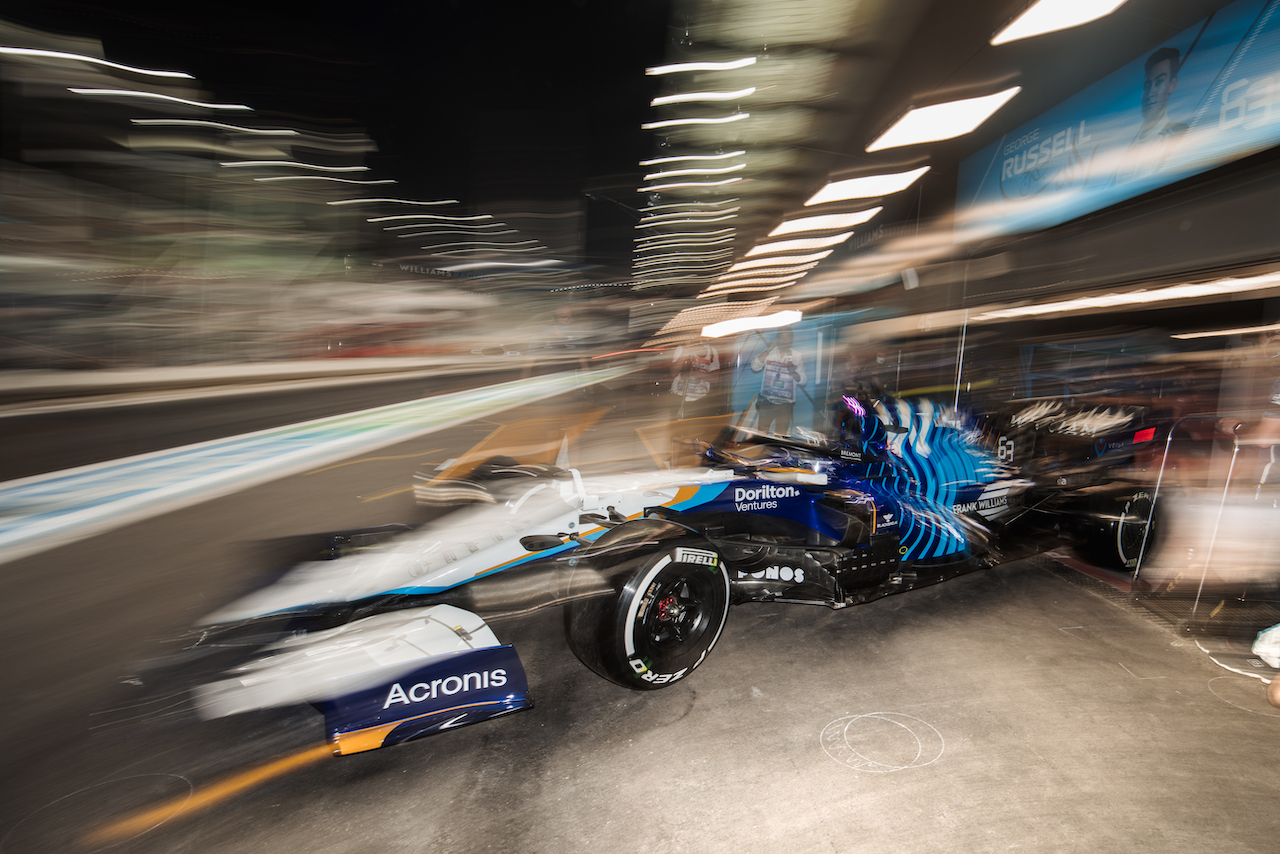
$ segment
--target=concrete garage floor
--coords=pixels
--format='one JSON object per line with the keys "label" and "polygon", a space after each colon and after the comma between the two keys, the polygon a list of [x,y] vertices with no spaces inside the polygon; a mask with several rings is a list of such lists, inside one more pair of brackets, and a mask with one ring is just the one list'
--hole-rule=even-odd
{"label": "concrete garage floor", "polygon": [[[844,611],[793,605],[751,605],[735,608],[717,649],[690,679],[654,693],[636,693],[605,683],[576,662],[562,640],[558,610],[495,625],[522,653],[537,706],[529,711],[388,749],[341,758],[321,757],[253,785],[243,773],[314,748],[322,739],[319,716],[302,708],[214,722],[109,727],[73,755],[55,756],[21,798],[22,818],[5,824],[3,854],[64,851],[361,854],[400,852],[931,852],[1275,852],[1280,844],[1280,710],[1266,705],[1260,682],[1220,670],[1188,640],[1123,601],[1076,582],[1062,568],[1041,556]],[[187,793],[200,808],[158,824],[155,816],[113,838],[86,835]]]}

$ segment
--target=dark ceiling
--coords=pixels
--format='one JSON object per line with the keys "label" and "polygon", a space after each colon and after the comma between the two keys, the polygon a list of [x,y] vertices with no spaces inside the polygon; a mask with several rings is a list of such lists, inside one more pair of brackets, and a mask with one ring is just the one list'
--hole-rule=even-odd
{"label": "dark ceiling", "polygon": [[[536,4],[487,0],[434,0],[413,4],[256,4],[241,0],[176,5],[139,1],[120,7],[77,0],[11,0],[2,16],[19,24],[102,39],[108,57],[123,62],[188,70],[212,93],[254,105],[258,113],[327,128],[364,127],[379,146],[368,162],[378,176],[396,178],[402,195],[420,198],[458,197],[475,209],[515,186],[528,198],[570,199],[590,211],[584,259],[626,269],[642,174],[638,161],[674,145],[745,145],[755,173],[732,192],[742,198],[734,250],[738,258],[828,180],[930,164],[931,171],[912,192],[888,200],[875,225],[926,224],[952,208],[958,161],[1224,5],[1227,0],[1130,0],[1109,17],[1080,27],[992,48],[987,40],[1027,5],[1027,0],[657,0],[548,0]],[[772,58],[749,128],[730,137],[663,135],[640,131],[640,123],[680,112],[647,105],[669,82],[643,74],[644,67],[670,61],[740,55]],[[864,147],[908,108],[991,92],[1014,84],[1022,92],[975,133],[955,140],[867,154]],[[861,251],[856,237],[830,260]],[[669,290],[672,296],[698,293],[695,285]]]}

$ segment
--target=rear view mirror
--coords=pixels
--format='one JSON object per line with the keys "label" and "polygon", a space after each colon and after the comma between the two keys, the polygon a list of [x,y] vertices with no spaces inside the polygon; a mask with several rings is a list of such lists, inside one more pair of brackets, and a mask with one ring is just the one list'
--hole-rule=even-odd
{"label": "rear view mirror", "polygon": [[551,535],[531,535],[520,538],[520,545],[528,551],[542,551],[562,545],[562,540],[558,537]]}

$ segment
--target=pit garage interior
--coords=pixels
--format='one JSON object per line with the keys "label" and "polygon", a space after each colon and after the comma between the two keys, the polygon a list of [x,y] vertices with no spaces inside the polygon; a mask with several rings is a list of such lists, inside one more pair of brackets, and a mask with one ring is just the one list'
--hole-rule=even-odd
{"label": "pit garage interior", "polygon": [[[1273,669],[1251,651],[1252,632],[1275,623],[1275,501],[1238,506],[1222,490],[1259,457],[1213,425],[1257,422],[1277,373],[1270,335],[1280,321],[1280,168],[1275,139],[1131,196],[1107,188],[1103,206],[1040,226],[984,227],[966,238],[957,193],[978,156],[1119,69],[1233,14],[1269,23],[1275,2],[1132,0],[1094,23],[995,47],[990,38],[1028,5],[1020,0],[781,3],[693,0],[672,4],[671,62],[759,55],[765,100],[748,132],[705,127],[660,144],[753,147],[767,167],[736,189],[735,258],[741,258],[826,183],[930,167],[908,191],[844,206],[882,211],[806,276],[776,291],[724,294],[714,275],[646,279],[643,265],[630,272],[667,314],[646,342],[658,353],[618,369],[568,360],[530,374],[518,364],[469,360],[399,369],[223,375],[177,370],[116,380],[34,374],[0,388],[6,453],[0,494],[119,462],[393,406],[413,405],[417,426],[396,438],[160,503],[150,510],[13,541],[1,564],[9,607],[0,631],[9,654],[0,789],[0,853],[74,852],[727,851],[866,852],[984,851],[1275,852],[1280,838],[1280,708],[1267,701]],[[300,535],[383,525],[448,524],[414,501],[413,477],[500,455],[603,474],[653,470],[690,462],[686,438],[708,438],[749,410],[753,381],[742,357],[766,337],[753,332],[719,345],[739,370],[724,392],[725,415],[682,421],[671,402],[669,348],[691,342],[707,321],[794,308],[805,313],[795,335],[825,393],[795,408],[801,427],[829,427],[829,401],[847,379],[974,408],[1051,399],[1100,413],[1138,406],[1167,425],[1160,444],[1124,463],[1155,490],[1173,467],[1222,499],[1179,504],[1146,568],[1102,567],[1063,540],[932,586],[841,609],[775,602],[734,606],[717,645],[693,674],[658,691],[630,691],[592,674],[567,648],[560,608],[515,608],[488,623],[520,652],[533,708],[383,749],[335,757],[316,708],[296,704],[210,720],[197,715],[187,688],[207,662],[191,654],[201,617],[275,578],[301,554]],[[1022,90],[974,132],[868,154],[868,146],[907,110],[1011,88]],[[1191,530],[1208,530],[1242,575],[1216,571],[1187,550]],[[1269,78],[1231,109],[1264,126],[1280,89]],[[0,512],[26,524],[23,507],[8,497]]]}

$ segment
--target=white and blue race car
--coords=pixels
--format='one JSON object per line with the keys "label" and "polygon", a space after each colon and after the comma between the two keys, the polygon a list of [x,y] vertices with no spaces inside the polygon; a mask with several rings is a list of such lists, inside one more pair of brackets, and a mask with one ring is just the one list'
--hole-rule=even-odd
{"label": "white and blue race car", "polygon": [[416,489],[422,502],[467,504],[418,530],[369,529],[328,534],[325,554],[206,617],[202,638],[272,629],[278,638],[195,691],[199,708],[211,717],[307,701],[324,711],[328,735],[339,754],[373,749],[530,707],[528,683],[515,648],[498,640],[484,618],[562,606],[568,646],[587,667],[612,682],[634,689],[656,689],[686,678],[705,661],[722,633],[731,605],[764,601],[808,603],[840,608],[937,582],[1057,543],[1063,530],[1077,530],[1096,541],[1122,535],[1147,540],[1149,514],[1128,511],[1140,489],[1127,482],[1094,484],[1087,490],[1023,476],[1006,448],[1011,441],[928,401],[846,399],[838,437],[782,437],[737,430],[700,450],[704,466],[682,470],[585,478],[578,472],[496,458],[459,480],[421,483]]}

